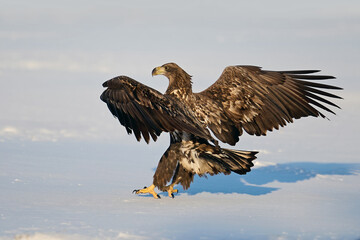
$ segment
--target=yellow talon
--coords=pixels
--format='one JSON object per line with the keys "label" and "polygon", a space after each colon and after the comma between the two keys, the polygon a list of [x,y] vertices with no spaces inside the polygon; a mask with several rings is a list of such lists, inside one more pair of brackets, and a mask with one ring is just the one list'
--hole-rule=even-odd
{"label": "yellow talon", "polygon": [[172,193],[178,193],[178,190],[177,189],[173,189],[173,188],[175,184],[170,184],[172,185],[168,186],[167,193],[168,191],[168,196],[174,198],[174,194]]}
{"label": "yellow talon", "polygon": [[161,197],[153,190],[155,189],[155,185],[153,183],[152,185],[148,187],[144,187],[143,189],[138,190],[134,190],[133,193],[138,194],[145,194],[147,193],[152,194],[155,199],[159,199]]}

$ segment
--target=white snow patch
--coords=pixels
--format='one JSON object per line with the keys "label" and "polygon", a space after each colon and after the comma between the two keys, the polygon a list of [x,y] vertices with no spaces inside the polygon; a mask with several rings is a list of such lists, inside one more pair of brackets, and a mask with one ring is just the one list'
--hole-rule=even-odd
{"label": "white snow patch", "polygon": [[6,140],[13,139],[25,141],[42,142],[56,142],[63,139],[88,139],[95,136],[93,132],[90,130],[63,129],[39,128],[26,128],[24,127],[20,128],[12,126],[8,126],[0,129],[0,136],[1,142],[5,142]]}
{"label": "white snow patch", "polygon": [[339,175],[331,175],[317,174],[316,177],[318,179],[326,179],[332,181],[337,181],[341,182],[344,181],[343,177]]}
{"label": "white snow patch", "polygon": [[260,161],[256,160],[255,162],[254,160],[254,168],[264,167],[269,166],[274,166],[277,164],[272,162]]}
{"label": "white snow patch", "polygon": [[19,130],[16,128],[11,126],[7,126],[3,128],[0,131],[0,136],[18,135],[19,134]]}
{"label": "white snow patch", "polygon": [[54,71],[79,72],[89,72],[87,71],[102,73],[112,73],[115,68],[114,64],[110,67],[102,62],[101,63],[96,61],[92,62],[88,61],[88,62],[71,59],[67,57],[61,57],[57,60],[43,59],[11,59],[7,61],[0,61],[3,68],[8,69],[18,70],[41,71],[51,70]]}
{"label": "white snow patch", "polygon": [[[20,234],[15,236],[14,240],[96,240],[103,239],[100,237],[91,237],[83,235],[77,234],[67,234],[47,233],[36,233],[32,234]],[[138,240],[142,240],[149,239],[148,237],[139,235],[131,234],[127,232],[119,232],[117,235],[112,238],[105,238],[108,239],[121,240],[125,239]],[[0,240],[6,240],[11,238],[0,237]]]}
{"label": "white snow patch", "polygon": [[15,240],[84,240],[89,238],[83,236],[77,235],[71,235],[53,234],[36,233],[31,235],[27,234],[23,234],[15,236]]}
{"label": "white snow patch", "polygon": [[270,155],[272,154],[281,153],[285,151],[281,148],[277,148],[279,149],[274,149],[270,150],[266,149],[257,149],[258,152],[259,150],[259,154],[264,155]]}
{"label": "white snow patch", "polygon": [[131,234],[122,232],[120,232],[117,237],[117,239],[126,239],[139,240],[148,239],[147,237],[138,235]]}
{"label": "white snow patch", "polygon": [[11,182],[13,184],[21,182],[24,182],[20,179],[16,178]]}

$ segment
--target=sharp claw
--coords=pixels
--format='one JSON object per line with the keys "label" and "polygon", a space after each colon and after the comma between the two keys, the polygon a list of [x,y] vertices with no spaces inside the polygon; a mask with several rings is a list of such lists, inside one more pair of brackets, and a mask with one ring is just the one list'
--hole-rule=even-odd
{"label": "sharp claw", "polygon": [[161,199],[160,195],[157,194],[158,199]]}
{"label": "sharp claw", "polygon": [[154,198],[160,198],[160,197],[154,190],[155,186],[154,184],[149,187],[146,187],[146,186],[142,189],[137,190],[133,190],[133,193],[138,194],[152,194]]}
{"label": "sharp claw", "polygon": [[[138,189],[136,189],[132,191],[133,195],[135,192],[135,194],[139,194],[137,193],[141,190]],[[146,189],[147,187],[146,186],[142,189]]]}
{"label": "sharp claw", "polygon": [[174,194],[172,193],[171,192],[171,197],[174,198]]}

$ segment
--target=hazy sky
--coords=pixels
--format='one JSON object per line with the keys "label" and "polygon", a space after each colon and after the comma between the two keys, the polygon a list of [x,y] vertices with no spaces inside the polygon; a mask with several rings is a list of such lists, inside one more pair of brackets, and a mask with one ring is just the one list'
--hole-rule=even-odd
{"label": "hazy sky", "polygon": [[[167,1],[67,1],[56,2],[36,0],[32,1],[1,1],[0,18],[0,140],[14,139],[56,141],[60,139],[102,140],[125,136],[125,132],[112,118],[106,107],[99,99],[102,90],[101,83],[117,75],[127,75],[162,91],[166,90],[167,80],[163,77],[151,77],[151,70],[158,65],[172,61],[177,63],[193,76],[195,91],[203,89],[215,81],[226,66],[236,64],[251,64],[274,70],[305,69],[321,69],[326,74],[337,76],[338,80],[331,83],[344,87],[345,91],[340,94],[346,99],[336,103],[344,107],[330,124],[324,121],[320,124],[327,124],[326,128],[342,125],[344,121],[350,121],[345,126],[352,129],[352,119],[359,116],[360,38],[360,1],[303,1],[299,2],[283,1],[185,1],[171,4]],[[357,126],[350,131],[359,131]]]}

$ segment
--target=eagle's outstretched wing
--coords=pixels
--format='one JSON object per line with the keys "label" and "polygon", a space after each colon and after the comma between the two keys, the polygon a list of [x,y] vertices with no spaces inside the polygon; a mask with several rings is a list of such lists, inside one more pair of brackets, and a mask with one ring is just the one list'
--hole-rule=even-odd
{"label": "eagle's outstretched wing", "polygon": [[108,88],[102,94],[100,98],[106,103],[111,112],[127,130],[128,134],[133,132],[139,142],[141,135],[148,144],[150,137],[155,141],[162,131],[169,132],[177,130],[192,133],[203,138],[207,139],[211,138],[209,131],[193,116],[193,112],[178,100],[170,96],[164,95],[157,91],[126,76],[119,76],[105,82],[103,86]]}
{"label": "eagle's outstretched wing", "polygon": [[225,69],[220,77],[215,83],[205,90],[195,94],[198,99],[206,99],[206,101],[198,101],[196,112],[221,141],[234,145],[238,140],[244,129],[248,133],[252,135],[265,135],[268,130],[271,131],[287,124],[286,123],[305,116],[325,117],[323,113],[314,108],[314,106],[334,114],[325,104],[337,107],[339,106],[322,97],[341,98],[340,97],[319,89],[341,89],[341,88],[312,81],[317,80],[333,79],[333,76],[311,75],[319,70],[285,71],[263,71],[260,67],[252,66],[230,66]]}

